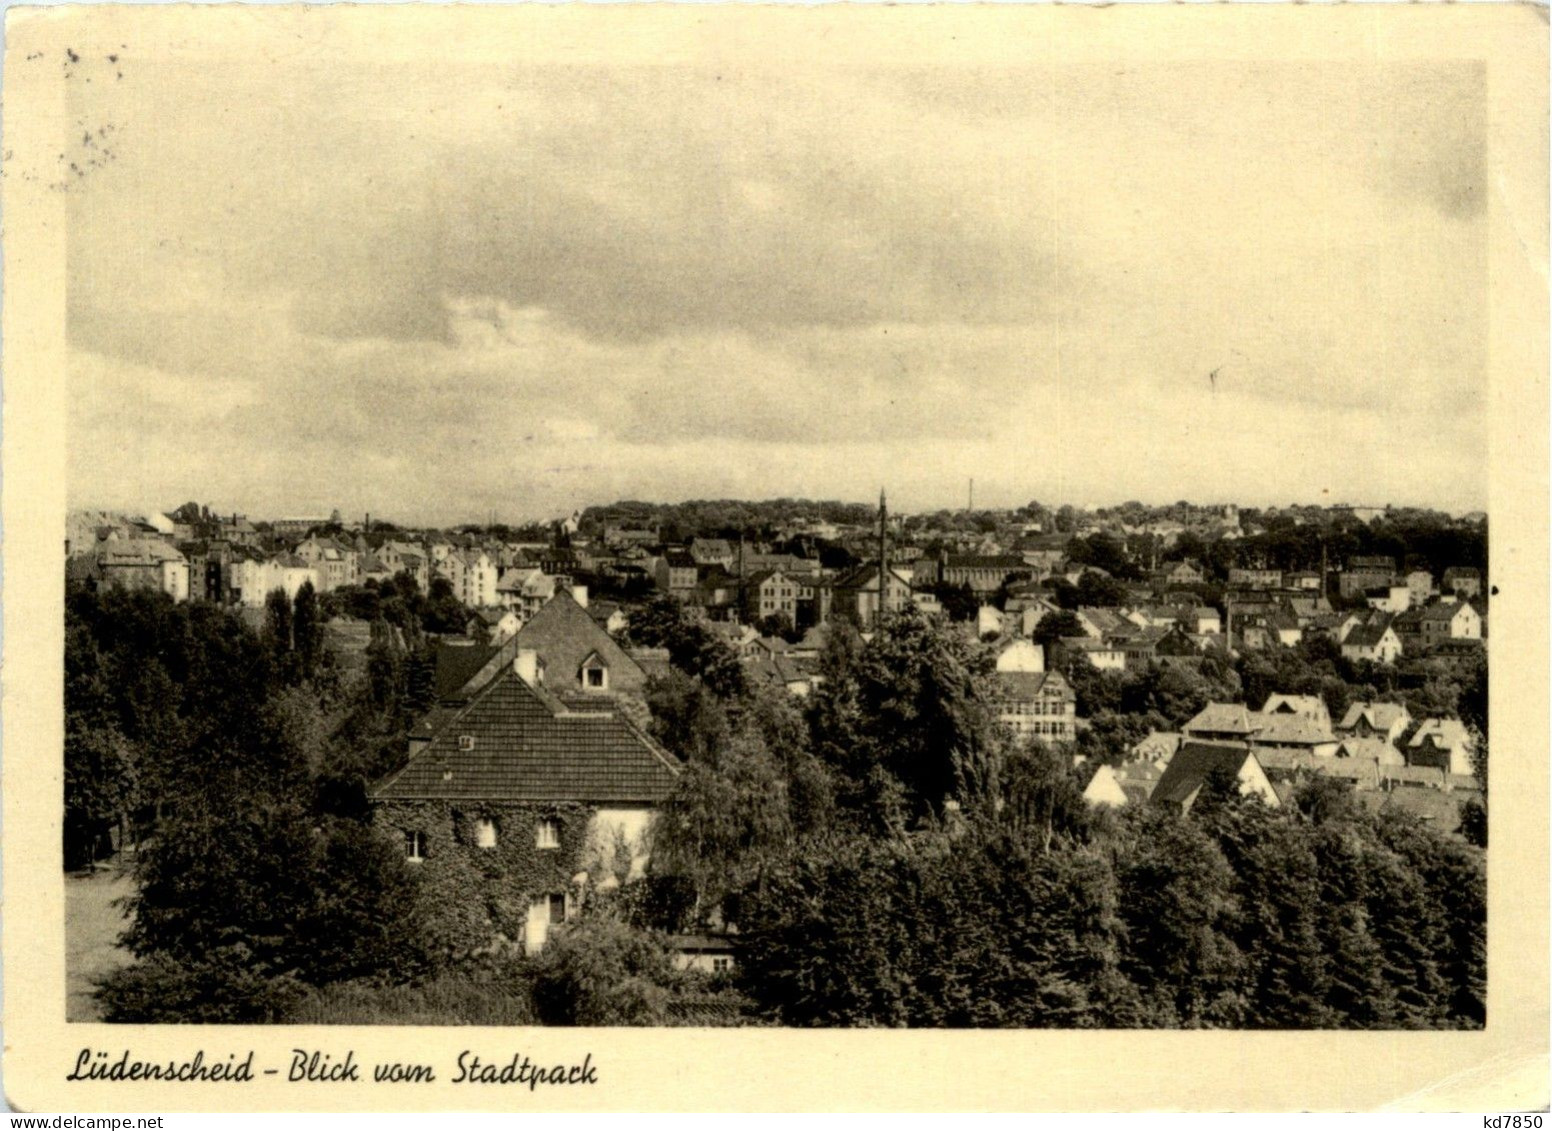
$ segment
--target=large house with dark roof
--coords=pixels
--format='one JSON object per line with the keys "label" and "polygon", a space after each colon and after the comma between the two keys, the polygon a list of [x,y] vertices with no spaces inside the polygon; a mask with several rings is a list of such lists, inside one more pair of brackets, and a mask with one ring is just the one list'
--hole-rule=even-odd
{"label": "large house with dark roof", "polygon": [[407,860],[425,869],[424,877],[488,918],[471,926],[472,935],[490,942],[520,942],[530,954],[541,948],[551,928],[574,911],[583,886],[609,885],[644,870],[652,816],[674,787],[681,765],[634,724],[611,698],[556,694],[547,686],[534,651],[522,650],[491,672],[484,668],[439,705],[412,733],[408,762],[371,789],[375,824],[399,835]]}

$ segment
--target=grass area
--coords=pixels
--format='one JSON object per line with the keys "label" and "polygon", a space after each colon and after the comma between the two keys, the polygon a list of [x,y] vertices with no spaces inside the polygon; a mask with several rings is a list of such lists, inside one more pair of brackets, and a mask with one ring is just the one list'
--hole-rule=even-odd
{"label": "grass area", "polygon": [[118,902],[134,892],[133,881],[118,861],[112,861],[90,873],[72,873],[65,876],[65,918],[67,981],[66,1019],[73,1022],[101,1020],[101,1012],[94,997],[95,979],[131,962],[133,957],[117,944],[118,937],[128,924],[122,907]]}
{"label": "grass area", "polygon": [[339,983],[314,990],[287,1021],[300,1024],[393,1025],[536,1025],[525,983],[511,986],[451,973],[417,986],[380,986],[361,983]]}

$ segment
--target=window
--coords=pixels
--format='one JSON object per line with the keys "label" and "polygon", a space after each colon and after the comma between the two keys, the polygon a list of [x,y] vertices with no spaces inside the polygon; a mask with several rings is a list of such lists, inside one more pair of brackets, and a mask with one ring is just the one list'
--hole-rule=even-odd
{"label": "window", "polygon": [[548,897],[550,921],[551,925],[563,923],[566,919],[565,894],[552,894]]}
{"label": "window", "polygon": [[727,957],[713,957],[712,962],[712,968],[713,972],[717,973],[728,972],[731,968],[731,959]]}
{"label": "window", "polygon": [[458,741],[460,751],[472,751],[475,747],[475,737],[471,735],[460,735]]}
{"label": "window", "polygon": [[476,845],[481,848],[494,848],[497,843],[497,832],[495,822],[489,818],[480,818],[476,824]]}
{"label": "window", "polygon": [[592,666],[585,669],[584,674],[584,682],[586,687],[594,689],[604,689],[607,685],[607,669],[601,666]]}
{"label": "window", "polygon": [[417,863],[423,861],[426,857],[426,843],[424,833],[417,831],[408,831],[406,835],[406,857],[408,861]]}
{"label": "window", "polygon": [[543,819],[538,822],[536,834],[536,847],[543,849],[557,849],[560,845],[560,826],[558,821],[551,819]]}

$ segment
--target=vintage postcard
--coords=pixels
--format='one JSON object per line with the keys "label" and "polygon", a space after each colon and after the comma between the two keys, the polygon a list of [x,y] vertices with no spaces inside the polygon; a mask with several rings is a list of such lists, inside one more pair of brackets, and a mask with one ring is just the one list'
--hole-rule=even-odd
{"label": "vintage postcard", "polygon": [[1544,1111],[1548,1100],[1547,9],[1503,6],[115,6],[9,10],[4,76],[4,1095],[20,1111],[849,1109]]}

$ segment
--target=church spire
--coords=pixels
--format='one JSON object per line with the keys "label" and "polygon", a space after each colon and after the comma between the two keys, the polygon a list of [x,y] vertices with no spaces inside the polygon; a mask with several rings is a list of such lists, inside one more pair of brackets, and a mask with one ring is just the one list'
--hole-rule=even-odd
{"label": "church spire", "polygon": [[879,549],[877,623],[881,623],[884,615],[887,592],[886,581],[886,573],[888,569],[887,536],[887,507],[885,491],[881,486],[879,512]]}

